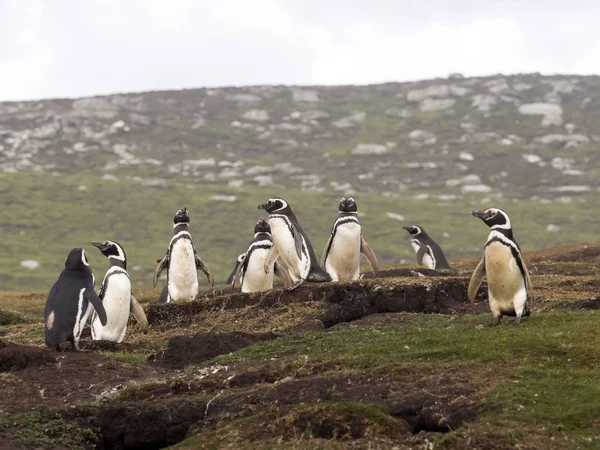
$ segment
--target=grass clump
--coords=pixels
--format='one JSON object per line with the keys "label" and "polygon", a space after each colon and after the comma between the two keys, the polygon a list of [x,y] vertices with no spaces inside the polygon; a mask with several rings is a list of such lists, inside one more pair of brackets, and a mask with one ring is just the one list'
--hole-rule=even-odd
{"label": "grass clump", "polygon": [[65,421],[57,409],[43,406],[36,406],[31,411],[21,414],[14,414],[0,413],[0,430],[10,430],[11,435],[22,445],[30,447],[64,447],[72,449],[84,449],[95,445],[98,430]]}

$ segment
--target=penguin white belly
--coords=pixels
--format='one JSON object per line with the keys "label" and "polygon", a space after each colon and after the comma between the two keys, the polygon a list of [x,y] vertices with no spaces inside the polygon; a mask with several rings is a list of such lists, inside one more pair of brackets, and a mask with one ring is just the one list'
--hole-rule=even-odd
{"label": "penguin white belly", "polygon": [[427,253],[423,256],[422,263],[423,261],[423,266],[428,269],[435,270],[435,261],[431,256],[428,248],[428,253]]}
{"label": "penguin white belly", "polygon": [[269,249],[258,248],[253,250],[243,275],[241,291],[245,293],[261,292],[269,290],[273,288],[273,265],[270,266],[269,272],[265,274],[264,268],[265,260]]}
{"label": "penguin white belly", "polygon": [[501,314],[513,314],[516,312],[522,312],[527,297],[527,293],[524,279],[516,261],[513,256],[510,248],[498,242],[493,242],[485,249],[485,265],[488,284],[488,292],[490,308],[495,317]]}
{"label": "penguin white belly", "polygon": [[[428,252],[423,256],[422,260],[422,264],[425,268],[433,270],[435,269],[435,262],[431,256],[430,254],[431,250],[431,249],[428,248]],[[416,253],[418,253],[419,249],[420,249],[422,244],[418,241],[416,239],[412,239],[414,240],[411,240],[411,245]]]}
{"label": "penguin white belly", "polygon": [[121,343],[124,339],[130,312],[131,300],[131,283],[129,277],[123,273],[115,273],[109,276],[102,301],[107,317],[107,322],[105,326],[102,325],[97,314],[93,315],[91,331],[93,340],[103,340]]}
{"label": "penguin white belly", "polygon": [[199,286],[194,251],[192,244],[188,239],[180,239],[172,246],[170,258],[168,277],[168,290],[170,301],[177,301],[194,300],[198,294]]}
{"label": "penguin white belly", "polygon": [[290,274],[292,281],[296,281],[307,278],[310,268],[310,261],[307,256],[303,254],[301,259],[298,258],[295,242],[293,235],[290,231],[286,222],[280,218],[270,218],[269,221],[273,242],[286,266],[290,269]]}
{"label": "penguin white belly", "polygon": [[338,226],[335,231],[325,263],[325,269],[331,276],[333,281],[341,281],[358,280],[360,273],[360,262],[361,228],[358,223],[352,222]]}

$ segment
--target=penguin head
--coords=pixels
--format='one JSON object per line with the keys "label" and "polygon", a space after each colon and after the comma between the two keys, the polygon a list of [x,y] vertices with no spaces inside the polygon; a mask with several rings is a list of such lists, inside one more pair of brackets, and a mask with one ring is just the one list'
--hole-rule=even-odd
{"label": "penguin head", "polygon": [[494,208],[490,208],[483,211],[472,211],[472,215],[479,218],[485,222],[491,229],[497,229],[499,228],[508,230],[512,228],[510,220],[506,212],[500,209]]}
{"label": "penguin head", "polygon": [[69,253],[65,261],[65,268],[73,270],[90,270],[90,266],[84,249],[82,248],[73,248]]}
{"label": "penguin head", "polygon": [[116,242],[108,240],[103,242],[92,241],[91,244],[96,247],[101,251],[103,255],[110,259],[114,259],[120,261],[124,263],[126,262],[126,258],[124,250],[122,246]]}
{"label": "penguin head", "polygon": [[423,230],[420,226],[414,225],[410,225],[412,226],[405,226],[402,228],[409,232],[410,235],[413,236],[426,235],[425,230]]}
{"label": "penguin head", "polygon": [[178,210],[174,217],[173,222],[174,226],[181,224],[189,224],[190,220],[186,206],[182,209]]}
{"label": "penguin head", "polygon": [[339,212],[348,213],[353,213],[357,212],[357,205],[355,201],[352,197],[345,197],[341,199],[339,206]]}
{"label": "penguin head", "polygon": [[254,233],[271,233],[270,225],[269,224],[267,220],[262,219],[257,222],[255,226]]}
{"label": "penguin head", "polygon": [[258,205],[258,209],[263,209],[269,213],[274,213],[279,211],[283,211],[285,209],[290,207],[287,202],[281,198],[275,197],[274,198],[270,198],[260,205]]}

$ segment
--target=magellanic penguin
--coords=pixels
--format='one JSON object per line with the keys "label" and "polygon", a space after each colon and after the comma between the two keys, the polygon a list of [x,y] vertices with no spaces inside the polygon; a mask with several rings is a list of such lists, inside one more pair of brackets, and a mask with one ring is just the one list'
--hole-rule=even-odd
{"label": "magellanic penguin", "polygon": [[73,248],[65,260],[65,268],[50,290],[47,300],[44,313],[46,330],[45,337],[45,343],[50,348],[60,351],[60,344],[65,341],[70,341],[74,351],[78,350],[81,333],[93,306],[97,313],[100,321],[105,326],[107,322],[107,315],[104,307],[99,297],[94,290],[95,279],[83,248]]}
{"label": "magellanic penguin", "polygon": [[190,218],[185,207],[181,210],[178,210],[173,219],[174,232],[165,256],[159,262],[154,275],[154,287],[156,287],[158,278],[163,270],[167,270],[167,303],[175,301],[194,300],[198,294],[199,286],[197,270],[201,271],[206,277],[210,285],[214,286],[213,276],[209,268],[196,252],[189,228]]}
{"label": "magellanic penguin", "polygon": [[273,246],[270,225],[266,220],[262,219],[257,222],[254,231],[254,240],[250,245],[246,253],[242,255],[242,260],[237,269],[232,279],[232,288],[234,288],[236,278],[240,273],[241,281],[241,292],[248,293],[261,292],[269,290],[273,288],[273,278],[276,272],[284,281],[284,285],[291,285],[291,280],[286,269],[281,266],[279,262],[274,261],[267,272],[264,271],[266,257]]}
{"label": "magellanic penguin", "polygon": [[493,207],[482,212],[473,210],[472,215],[481,219],[489,226],[491,230],[484,248],[484,257],[476,268],[471,278],[468,289],[468,299],[473,302],[484,277],[487,275],[489,304],[494,319],[492,325],[499,325],[503,315],[515,316],[515,325],[519,324],[522,316],[529,316],[530,312],[526,305],[526,301],[531,291],[531,285],[530,276],[522,257],[520,249],[513,235],[510,219],[505,211]]}
{"label": "magellanic penguin", "polygon": [[144,331],[148,328],[148,322],[142,307],[135,298],[132,293],[130,278],[127,272],[127,262],[125,252],[122,246],[116,242],[108,240],[103,242],[92,242],[109,261],[109,267],[102,282],[99,295],[107,314],[108,322],[103,326],[96,311],[92,316],[91,332],[93,340],[103,340],[121,343],[125,336],[130,313],[132,313]]}
{"label": "magellanic penguin", "polygon": [[333,281],[349,281],[358,280],[360,275],[360,261],[361,253],[365,256],[371,267],[373,274],[377,275],[377,260],[375,254],[363,238],[361,225],[358,218],[357,204],[352,197],[345,197],[340,200],[338,216],[333,225],[329,239],[325,247],[322,259],[323,266]]}
{"label": "magellanic penguin", "polygon": [[239,275],[239,273],[238,269],[241,263],[243,263],[246,253],[240,253],[236,259],[236,263],[231,273],[227,279],[225,284],[232,284],[236,279],[238,273]]}
{"label": "magellanic penguin", "polygon": [[441,248],[426,232],[423,228],[417,225],[410,225],[402,228],[409,232],[411,239],[411,244],[416,253],[417,263],[428,269],[440,271],[445,271],[452,270],[448,263],[444,253]]}
{"label": "magellanic penguin", "polygon": [[288,270],[293,283],[285,288],[288,292],[297,288],[305,281],[322,282],[331,281],[331,276],[319,265],[313,248],[306,234],[299,224],[289,204],[283,199],[276,197],[267,200],[257,208],[266,210],[270,214],[268,220],[274,245],[270,250],[265,260],[264,271],[268,271],[273,263],[280,257]]}

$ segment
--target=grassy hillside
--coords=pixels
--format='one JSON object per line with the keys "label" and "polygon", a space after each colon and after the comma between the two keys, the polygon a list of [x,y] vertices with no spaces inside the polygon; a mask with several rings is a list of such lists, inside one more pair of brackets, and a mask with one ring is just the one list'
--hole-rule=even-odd
{"label": "grassy hillside", "polygon": [[[192,228],[200,253],[212,267],[218,280],[225,280],[237,254],[245,250],[252,236],[253,224],[265,214],[254,208],[267,197],[278,195],[290,201],[319,254],[327,238],[341,196],[356,196],[366,238],[384,265],[414,260],[401,225],[414,222],[426,228],[452,258],[477,255],[485,237],[485,228],[468,214],[471,209],[493,206],[505,208],[513,220],[517,238],[526,250],[596,240],[600,230],[596,216],[600,183],[600,134],[596,131],[600,115],[600,78],[595,76],[542,76],[537,73],[473,78],[460,77],[366,86],[321,86],[309,87],[267,86],[136,93],[70,100],[62,99],[0,103],[0,232],[0,289],[48,289],[60,271],[65,254],[76,245],[88,248],[97,276],[102,274],[105,264],[97,250],[89,247],[88,241],[109,238],[122,241],[128,253],[134,281],[148,287],[156,259],[163,254],[170,236],[170,222],[175,210],[187,205],[192,215]],[[31,260],[40,264],[38,270],[21,267],[21,262]]]}
{"label": "grassy hillside", "polygon": [[[98,250],[90,245],[90,241],[110,239],[120,242],[126,249],[130,274],[136,286],[150,286],[157,259],[164,254],[172,233],[172,218],[177,209],[186,206],[191,214],[191,229],[198,251],[212,269],[217,281],[224,282],[232,268],[237,255],[246,249],[253,236],[253,227],[257,220],[267,216],[256,206],[270,196],[282,195],[290,202],[320,256],[337,213],[340,194],[328,192],[307,192],[254,187],[235,191],[236,201],[232,203],[211,199],[212,195],[233,193],[215,184],[198,186],[174,183],[159,187],[144,187],[133,181],[124,181],[118,184],[89,175],[55,177],[44,174],[4,174],[0,179],[1,198],[4,203],[1,226],[3,238],[0,244],[0,282],[3,289],[24,290],[48,290],[64,266],[64,259],[71,248],[82,247],[86,249],[97,278],[102,277],[108,263]],[[376,253],[382,266],[416,260],[402,226],[411,223],[422,224],[451,258],[479,255],[488,233],[486,225],[469,214],[471,210],[493,206],[504,208],[509,212],[518,241],[525,250],[541,249],[551,243],[561,244],[596,241],[600,231],[595,215],[600,206],[596,195],[583,195],[576,201],[569,203],[554,201],[540,204],[529,201],[483,201],[473,194],[454,200],[417,199],[403,196],[387,197],[372,193],[356,194],[365,238]],[[19,265],[22,260],[37,260],[41,268],[32,270]],[[545,230],[548,223],[559,225],[563,231],[553,232]],[[400,221],[389,217],[386,213],[401,214],[406,220]]]}

